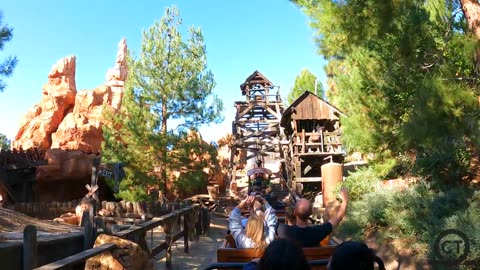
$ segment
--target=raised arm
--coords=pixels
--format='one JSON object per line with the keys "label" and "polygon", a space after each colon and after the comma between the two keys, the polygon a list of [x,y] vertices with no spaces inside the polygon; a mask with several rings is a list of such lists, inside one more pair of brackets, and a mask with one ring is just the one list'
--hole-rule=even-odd
{"label": "raised arm", "polygon": [[241,214],[241,209],[244,209],[245,207],[253,202],[254,198],[253,196],[247,196],[247,198],[246,198],[240,202],[238,206],[234,208],[229,217],[229,228],[232,235],[235,240],[237,247],[238,247],[242,248],[247,246],[249,241],[249,240],[243,230],[241,220],[242,219]]}
{"label": "raised arm", "polygon": [[345,216],[349,198],[348,191],[344,186],[340,191],[340,196],[342,200],[341,206],[340,207],[337,212],[335,216],[331,218],[328,222],[332,225],[332,230],[333,230],[337,227],[340,222],[344,217]]}
{"label": "raised arm", "polygon": [[262,201],[265,207],[265,220],[267,227],[267,235],[266,242],[269,243],[273,241],[275,237],[276,228],[278,220],[277,219],[275,210],[268,202],[268,201],[263,198],[262,197]]}

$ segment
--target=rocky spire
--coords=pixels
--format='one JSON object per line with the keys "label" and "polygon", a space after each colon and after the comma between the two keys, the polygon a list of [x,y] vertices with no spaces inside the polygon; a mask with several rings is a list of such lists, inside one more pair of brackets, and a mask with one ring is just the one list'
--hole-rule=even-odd
{"label": "rocky spire", "polygon": [[106,74],[106,85],[116,87],[123,87],[125,81],[128,73],[126,60],[127,56],[127,46],[126,39],[124,38],[118,43],[118,49],[116,58],[116,62],[113,68],[109,69]]}

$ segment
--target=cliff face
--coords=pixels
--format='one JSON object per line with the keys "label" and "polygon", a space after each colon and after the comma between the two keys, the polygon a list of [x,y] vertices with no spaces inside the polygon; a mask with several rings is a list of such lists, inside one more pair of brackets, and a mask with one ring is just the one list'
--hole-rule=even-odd
{"label": "cliff face", "polygon": [[48,83],[43,86],[42,91],[42,98],[41,102],[33,107],[31,111],[27,113],[20,123],[20,128],[12,144],[13,148],[22,149],[29,149],[35,147],[42,149],[49,149],[52,144],[51,134],[55,132],[65,116],[67,112],[73,108],[75,104],[75,97],[77,93],[75,82],[75,76],[76,60],[75,56],[69,56],[58,61],[52,68],[48,76]]}
{"label": "cliff face", "polygon": [[77,92],[75,82],[76,56],[66,57],[58,61],[52,68],[48,76],[48,82],[42,88],[42,101],[33,107],[26,115],[20,123],[20,128],[12,144],[13,148],[20,149],[30,149],[35,147],[44,150],[52,148],[58,148],[64,150],[81,150],[87,152],[96,152],[101,150],[103,117],[102,113],[105,106],[118,111],[123,94],[123,87],[127,74],[126,61],[125,56],[127,52],[126,42],[124,38],[119,45],[115,66],[107,71],[106,83],[92,90],[81,91]]}
{"label": "cliff face", "polygon": [[[107,71],[105,83],[92,90],[77,91],[75,80],[76,56],[68,56],[58,61],[52,68],[48,76],[48,81],[42,88],[42,100],[29,111],[21,121],[19,130],[12,144],[12,148],[25,150],[35,148],[46,151],[46,157],[48,164],[37,167],[34,189],[36,200],[43,201],[67,201],[83,197],[86,193],[85,184],[90,183],[92,168],[92,161],[97,155],[92,153],[100,152],[103,139],[102,126],[104,122],[103,113],[104,108],[115,111],[120,108],[123,92],[123,86],[127,75],[126,58],[127,48],[125,38],[119,43],[115,66]],[[107,197],[112,195],[105,183],[100,183],[100,193]]]}

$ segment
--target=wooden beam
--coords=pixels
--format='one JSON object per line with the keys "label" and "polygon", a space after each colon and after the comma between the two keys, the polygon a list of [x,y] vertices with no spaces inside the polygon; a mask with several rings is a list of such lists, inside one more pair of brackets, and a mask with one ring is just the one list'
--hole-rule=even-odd
{"label": "wooden beam", "polygon": [[254,107],[250,104],[249,104],[247,108],[245,110],[238,114],[237,115],[236,119],[238,120],[239,119],[242,117]]}
{"label": "wooden beam", "polygon": [[57,261],[40,267],[34,269],[36,270],[55,270],[62,269],[75,264],[83,262],[92,257],[110,250],[116,247],[116,245],[112,243],[109,243],[90,249],[84,251],[76,254]]}
{"label": "wooden beam", "polygon": [[297,177],[299,178],[295,178],[295,182],[297,183],[301,183],[316,182],[321,182],[322,180],[322,178],[320,177]]}

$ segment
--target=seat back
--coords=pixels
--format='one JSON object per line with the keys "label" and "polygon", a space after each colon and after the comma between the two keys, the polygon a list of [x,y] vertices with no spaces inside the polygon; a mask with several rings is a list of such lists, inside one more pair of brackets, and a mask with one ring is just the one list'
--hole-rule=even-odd
{"label": "seat back", "polygon": [[[253,259],[261,256],[258,251],[252,248],[219,248],[217,251],[217,262],[235,262],[239,263],[244,262],[249,262]],[[329,259],[332,255],[336,247],[337,246],[324,246],[320,247],[303,248],[305,256],[308,261]],[[322,265],[323,266],[312,266],[311,269],[320,270],[326,269],[326,266]]]}
{"label": "seat back", "polygon": [[261,257],[261,254],[256,249],[252,248],[219,248],[217,251],[217,262],[249,262],[253,259],[256,258]]}

